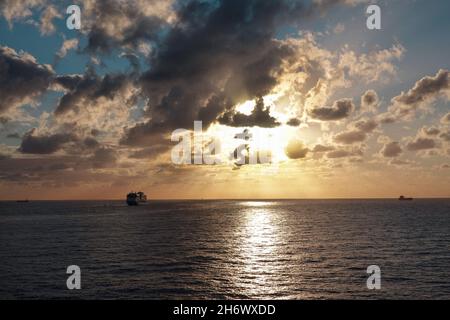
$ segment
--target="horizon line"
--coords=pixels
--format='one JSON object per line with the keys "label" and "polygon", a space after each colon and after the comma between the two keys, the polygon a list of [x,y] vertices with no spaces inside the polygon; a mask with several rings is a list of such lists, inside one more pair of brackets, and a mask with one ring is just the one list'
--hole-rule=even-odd
{"label": "horizon line", "polygon": [[[352,198],[344,197],[327,197],[321,198],[316,198],[161,198],[149,199],[148,202],[165,201],[276,201],[301,200],[398,200],[398,197],[356,197]],[[124,201],[126,200],[121,198],[99,199],[41,199],[23,198],[21,199],[0,199],[0,202],[35,201],[33,202],[44,201],[51,202],[66,201],[64,202],[73,201]],[[440,196],[422,197],[413,197],[413,199],[422,200],[428,200],[450,199],[450,196]]]}

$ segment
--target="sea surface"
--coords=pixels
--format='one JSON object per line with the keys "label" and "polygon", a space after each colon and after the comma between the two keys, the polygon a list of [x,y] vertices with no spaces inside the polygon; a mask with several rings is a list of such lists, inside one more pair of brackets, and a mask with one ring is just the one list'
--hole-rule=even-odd
{"label": "sea surface", "polygon": [[[282,201],[156,201],[144,206],[128,207],[121,201],[75,202],[32,202],[28,203],[0,202],[0,299],[65,299],[70,298],[93,299],[420,299],[450,299],[450,200],[421,200],[407,201],[385,200],[286,200]],[[367,290],[366,281],[369,276],[366,272],[369,265],[378,265],[381,270],[381,290]],[[74,264],[81,268],[81,290],[68,290],[66,268]]]}

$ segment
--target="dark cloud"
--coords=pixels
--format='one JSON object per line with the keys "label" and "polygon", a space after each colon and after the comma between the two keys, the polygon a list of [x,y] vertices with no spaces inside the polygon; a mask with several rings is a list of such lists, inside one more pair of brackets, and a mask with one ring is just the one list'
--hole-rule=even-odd
{"label": "dark cloud", "polygon": [[300,141],[296,140],[291,140],[288,144],[285,150],[286,155],[291,159],[301,159],[305,158],[310,150]]}
{"label": "dark cloud", "polygon": [[406,147],[410,151],[417,151],[424,150],[433,149],[437,146],[435,140],[427,138],[426,138],[419,137],[414,140],[409,142]]}
{"label": "dark cloud", "polygon": [[103,168],[107,168],[112,166],[116,164],[117,158],[117,154],[115,150],[110,148],[102,147],[96,150],[94,154],[90,159],[93,165],[93,168],[99,169]]}
{"label": "dark cloud", "polygon": [[[90,4],[89,11],[85,10],[84,12],[92,22],[87,28],[87,33],[88,43],[85,51],[92,53],[108,54],[112,51],[118,48],[123,48],[138,49],[141,42],[149,42],[156,41],[160,33],[167,25],[167,21],[160,17],[161,12],[158,12],[157,7],[163,1],[148,0],[150,1],[138,1],[134,0],[126,1],[96,0]],[[153,6],[154,10],[147,10]],[[115,24],[111,25],[114,20]]]}
{"label": "dark cloud", "polygon": [[444,132],[439,135],[440,138],[448,142],[450,142],[450,130],[449,130],[445,132]]}
{"label": "dark cloud", "polygon": [[143,148],[139,150],[134,152],[129,156],[130,158],[139,159],[153,159],[160,155],[160,154],[165,152],[169,150],[172,146],[168,144],[165,145],[155,145],[147,148]]}
{"label": "dark cloud", "polygon": [[378,126],[378,122],[374,120],[360,120],[350,124],[351,129],[347,131],[335,135],[334,140],[341,144],[349,144],[360,143],[364,141],[368,138],[369,134],[373,132]]}
{"label": "dark cloud", "polygon": [[428,76],[419,80],[411,90],[396,97],[393,99],[397,102],[406,105],[414,105],[423,102],[428,98],[440,93],[444,90],[448,90],[450,85],[449,78],[449,70],[441,70],[433,77]]}
{"label": "dark cloud", "polygon": [[[60,100],[56,108],[55,115],[60,116],[70,111],[79,112],[81,108],[86,107],[87,104],[95,104],[99,98],[105,98],[109,100],[113,100],[117,96],[123,95],[131,81],[128,75],[120,74],[108,74],[102,77],[99,76],[92,72],[88,72],[82,76],[63,76],[55,78],[55,84],[60,85],[67,91]],[[130,104],[134,101],[132,96]]]}
{"label": "dark cloud", "polygon": [[0,124],[4,125],[8,123],[10,120],[10,118],[2,116],[0,116]]}
{"label": "dark cloud", "polygon": [[62,134],[44,135],[38,136],[34,135],[35,129],[33,129],[24,135],[19,151],[22,153],[31,154],[51,154],[56,152],[62,149],[63,145],[67,143],[76,141],[78,139],[72,134]]}
{"label": "dark cloud", "polygon": [[229,111],[222,115],[218,120],[219,123],[225,125],[233,127],[252,127],[256,126],[266,128],[271,128],[279,126],[280,124],[275,118],[270,115],[270,108],[264,106],[264,102],[263,98],[259,98],[256,102],[254,109],[250,115],[246,115],[238,112],[233,111]]}
{"label": "dark cloud", "polygon": [[426,127],[422,128],[422,131],[425,135],[430,136],[434,136],[438,135],[441,131],[437,128],[433,127],[429,128],[424,128]]}
{"label": "dark cloud", "polygon": [[11,139],[21,139],[21,135],[20,135],[17,133],[11,133],[7,135],[6,138]]}
{"label": "dark cloud", "polygon": [[83,144],[87,149],[94,149],[100,146],[99,142],[95,139],[91,137],[88,137],[84,139]]}
{"label": "dark cloud", "polygon": [[288,120],[286,124],[289,126],[296,127],[300,126],[301,122],[301,120],[297,118],[292,118]]}
{"label": "dark cloud", "polygon": [[58,171],[70,169],[73,168],[70,165],[62,162],[58,163],[55,163],[48,166],[48,170],[51,171]]}
{"label": "dark cloud", "polygon": [[[167,36],[158,42],[149,62],[151,68],[140,77],[144,96],[149,97],[147,115],[150,120],[126,131],[121,143],[128,144],[141,139],[139,135],[157,135],[170,132],[175,129],[191,127],[194,120],[203,120],[205,128],[225,113],[230,124],[234,124],[233,108],[239,103],[267,95],[278,83],[279,76],[283,73],[283,61],[295,55],[295,50],[285,42],[275,40],[277,30],[285,24],[295,25],[307,17],[341,1],[323,1],[310,3],[305,1],[269,0],[252,1],[221,0],[217,1],[189,1],[179,4],[176,9],[177,23],[169,29]],[[275,126],[275,121],[260,111],[265,126]],[[237,115],[237,122],[248,123],[250,119]]]}
{"label": "dark cloud", "polygon": [[372,133],[378,126],[378,122],[374,120],[361,120],[359,121],[358,121],[353,124],[354,128],[355,128],[360,131],[366,133]]}
{"label": "dark cloud", "polygon": [[[71,187],[81,185],[86,186],[94,181],[98,183],[100,182],[109,183],[116,176],[111,173],[103,173],[99,171],[92,171],[94,164],[92,157],[66,156],[53,155],[52,157],[44,157],[40,158],[36,157],[28,158],[8,158],[0,162],[0,181],[4,182],[33,185],[39,188],[46,187],[57,188],[70,186]],[[126,179],[136,179],[137,177],[132,176],[122,177],[122,181],[126,181]]]}
{"label": "dark cloud", "polygon": [[316,107],[310,110],[309,109],[309,114],[312,118],[317,119],[323,121],[334,121],[341,120],[347,118],[354,109],[354,105],[351,99],[343,99],[335,102],[332,107]]}
{"label": "dark cloud", "polygon": [[367,112],[376,112],[377,107],[379,103],[379,99],[377,93],[373,90],[369,90],[365,92],[361,98],[361,107],[362,111]]}
{"label": "dark cloud", "polygon": [[[131,128],[126,128],[124,136],[120,139],[120,144],[124,145],[140,147],[146,146],[150,146],[160,144],[168,140],[167,135],[167,129],[163,123],[144,122],[138,124]],[[188,129],[194,125],[192,124],[185,129]]]}
{"label": "dark cloud", "polygon": [[450,90],[449,71],[441,69],[435,76],[427,76],[417,81],[413,88],[407,92],[393,98],[392,101],[393,104],[390,111],[395,119],[411,118],[417,109],[427,102],[437,98],[442,94],[446,93]]}
{"label": "dark cloud", "polygon": [[20,106],[27,103],[33,102],[33,99],[45,92],[53,79],[54,73],[50,66],[38,64],[35,59],[31,55],[24,53],[18,54],[14,49],[0,46],[0,113],[5,112],[7,109]]}
{"label": "dark cloud", "polygon": [[97,129],[91,129],[90,134],[95,137],[99,136],[101,133],[101,131]]}
{"label": "dark cloud", "polygon": [[397,142],[390,142],[386,144],[385,144],[381,151],[381,154],[385,157],[389,158],[393,158],[397,157],[402,153],[402,149],[399,143]]}

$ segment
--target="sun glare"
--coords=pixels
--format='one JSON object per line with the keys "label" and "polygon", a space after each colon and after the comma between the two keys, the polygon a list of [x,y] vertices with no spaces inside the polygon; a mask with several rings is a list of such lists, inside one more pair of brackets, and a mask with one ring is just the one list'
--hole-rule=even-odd
{"label": "sun glare", "polygon": [[[207,135],[220,139],[222,153],[228,154],[232,154],[236,148],[244,143],[248,145],[253,152],[268,152],[271,156],[271,163],[277,163],[288,160],[285,149],[290,140],[295,137],[296,129],[282,124],[289,116],[276,112],[272,112],[273,107],[270,112],[276,115],[277,120],[282,122],[280,126],[272,128],[253,127],[249,128],[235,128],[218,124],[214,124],[207,130]],[[250,115],[255,107],[255,100],[250,100],[240,104],[236,107],[236,111],[246,115]],[[264,97],[265,105],[273,105],[279,95],[273,94]],[[247,129],[251,136],[248,140],[237,139],[236,135],[242,132]]]}

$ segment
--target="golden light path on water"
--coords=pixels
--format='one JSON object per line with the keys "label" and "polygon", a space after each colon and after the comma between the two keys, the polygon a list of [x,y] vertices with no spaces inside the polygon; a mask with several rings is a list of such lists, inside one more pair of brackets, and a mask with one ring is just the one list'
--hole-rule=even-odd
{"label": "golden light path on water", "polygon": [[285,265],[279,259],[282,250],[286,239],[283,239],[280,227],[280,218],[276,212],[270,207],[276,203],[271,202],[250,201],[246,202],[242,202],[242,222],[240,227],[236,231],[237,245],[235,249],[237,256],[241,259],[240,268],[234,277],[236,287],[239,287],[243,295],[250,298],[257,297],[273,297],[278,295],[283,288],[279,286],[282,282],[282,277],[286,275]]}

